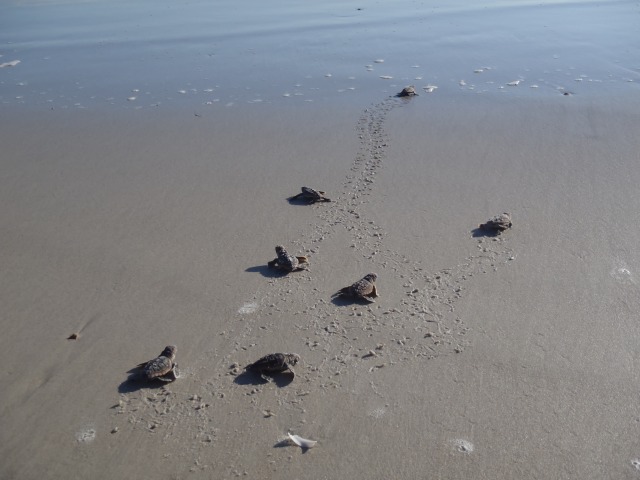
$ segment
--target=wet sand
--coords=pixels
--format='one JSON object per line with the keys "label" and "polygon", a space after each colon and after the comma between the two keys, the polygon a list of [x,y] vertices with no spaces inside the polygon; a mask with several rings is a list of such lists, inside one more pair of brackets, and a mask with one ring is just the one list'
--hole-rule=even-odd
{"label": "wet sand", "polygon": [[[131,70],[81,84],[71,82],[78,65],[41,91],[36,59],[45,56],[46,42],[31,49],[17,39],[0,63],[21,59],[20,64],[2,69],[0,478],[635,478],[640,467],[636,312],[638,309],[638,52],[622,48],[633,34],[624,24],[606,23],[638,14],[629,2],[441,11],[407,4],[384,22],[385,10],[328,5],[329,22],[299,10],[280,20],[288,29],[280,34],[246,28],[247,35],[234,41],[232,25],[215,39],[219,48],[269,38],[263,71],[267,81],[240,73],[248,65],[230,54],[222,63],[230,70],[215,78],[217,70],[180,69],[183,83]],[[175,383],[145,383],[128,380],[127,370],[159,353],[168,344],[177,344],[181,376]],[[279,375],[272,384],[243,373],[242,368],[268,352],[289,351],[302,355],[295,376]],[[274,46],[295,39],[334,39],[312,51],[310,62],[279,71]],[[369,272],[378,272],[380,297],[372,304],[331,299],[331,294]],[[277,244],[310,259],[309,270],[282,275],[266,268]],[[495,238],[474,229],[494,214],[511,211],[515,227]],[[333,202],[313,205],[288,203],[304,184],[325,190]],[[170,29],[160,37],[137,31],[150,54],[155,43],[171,45],[177,35]],[[286,441],[288,432],[319,441],[306,452]],[[357,33],[374,42],[376,28],[389,40],[337,48]],[[134,59],[139,53],[124,53],[136,34],[104,51]],[[304,36],[286,18],[316,23],[315,36]],[[204,53],[195,34],[183,40],[194,48],[183,57],[186,63]],[[421,95],[406,100],[391,96],[410,82]],[[560,13],[583,19],[582,27],[557,24]],[[31,6],[6,11],[26,16],[55,7]],[[533,31],[551,31],[536,46],[527,42]],[[438,43],[429,55],[406,44]],[[191,19],[197,7],[177,8]],[[330,63],[331,52],[342,51],[344,57]],[[95,65],[86,74],[100,78]]]}

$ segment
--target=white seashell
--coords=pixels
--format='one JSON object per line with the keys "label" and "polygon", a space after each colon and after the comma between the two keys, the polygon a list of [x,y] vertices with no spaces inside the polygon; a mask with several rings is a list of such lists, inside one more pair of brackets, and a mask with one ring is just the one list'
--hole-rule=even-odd
{"label": "white seashell", "polygon": [[310,439],[305,439],[297,435],[293,435],[289,433],[288,434],[289,438],[297,445],[303,448],[310,448],[314,447],[317,443],[317,441],[309,440]]}
{"label": "white seashell", "polygon": [[507,86],[518,86],[521,82],[521,80],[517,80],[507,83]]}

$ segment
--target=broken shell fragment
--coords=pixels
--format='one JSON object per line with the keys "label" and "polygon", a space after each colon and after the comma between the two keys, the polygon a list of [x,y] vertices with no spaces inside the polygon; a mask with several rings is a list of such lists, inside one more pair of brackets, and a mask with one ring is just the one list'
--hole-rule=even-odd
{"label": "broken shell fragment", "polygon": [[317,443],[317,441],[309,440],[310,439],[305,439],[297,435],[293,435],[289,433],[288,434],[289,438],[297,445],[303,448],[310,448],[314,447]]}

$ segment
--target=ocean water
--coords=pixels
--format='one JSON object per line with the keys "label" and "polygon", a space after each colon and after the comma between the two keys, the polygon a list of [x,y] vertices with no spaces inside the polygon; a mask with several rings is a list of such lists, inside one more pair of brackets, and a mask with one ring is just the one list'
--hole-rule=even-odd
{"label": "ocean water", "polygon": [[37,108],[229,108],[239,104],[292,104],[296,103],[359,101],[398,91],[409,83],[428,94],[456,96],[475,94],[522,96],[626,94],[637,91],[640,74],[640,49],[637,42],[637,19],[640,7],[632,1],[596,2],[555,1],[551,2],[399,1],[261,2],[144,0],[132,3],[97,0],[73,2],[21,1],[0,5],[0,89],[1,104]]}

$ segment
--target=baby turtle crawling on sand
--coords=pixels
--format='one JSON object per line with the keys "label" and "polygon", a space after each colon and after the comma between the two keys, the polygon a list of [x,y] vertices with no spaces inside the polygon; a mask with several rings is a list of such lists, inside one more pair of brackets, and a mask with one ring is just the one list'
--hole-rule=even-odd
{"label": "baby turtle crawling on sand", "polygon": [[330,202],[331,200],[325,196],[325,192],[313,189],[312,187],[303,186],[300,193],[289,198],[290,201],[297,200],[305,200],[309,204],[317,202]]}
{"label": "baby turtle crawling on sand", "polygon": [[485,223],[484,224],[480,224],[478,228],[487,230],[491,230],[496,231],[499,233],[506,230],[512,226],[511,218],[510,214],[505,212],[499,215],[494,216]]}
{"label": "baby turtle crawling on sand", "polygon": [[406,87],[400,92],[395,96],[400,97],[405,97],[416,96],[418,95],[415,90],[415,87],[412,85]]}
{"label": "baby turtle crawling on sand", "polygon": [[245,370],[260,374],[265,381],[272,381],[266,376],[271,374],[280,373],[289,370],[294,378],[296,374],[292,368],[300,361],[300,355],[293,353],[276,353],[266,355],[255,362],[245,367]]}
{"label": "baby turtle crawling on sand", "polygon": [[177,346],[169,345],[162,352],[159,356],[147,362],[143,362],[137,366],[142,369],[142,377],[148,380],[157,379],[166,382],[170,382],[176,380],[179,375],[177,369],[178,365],[174,362],[177,350]]}
{"label": "baby turtle crawling on sand", "polygon": [[373,298],[378,297],[375,281],[377,280],[377,273],[369,273],[360,280],[349,286],[341,289],[333,295],[334,297],[339,296],[347,296],[369,300],[370,302],[374,302]]}
{"label": "baby turtle crawling on sand", "polygon": [[271,268],[276,268],[290,272],[307,269],[308,259],[306,256],[297,256],[289,255],[283,246],[279,245],[274,248],[277,254],[277,258],[269,262],[268,265]]}

